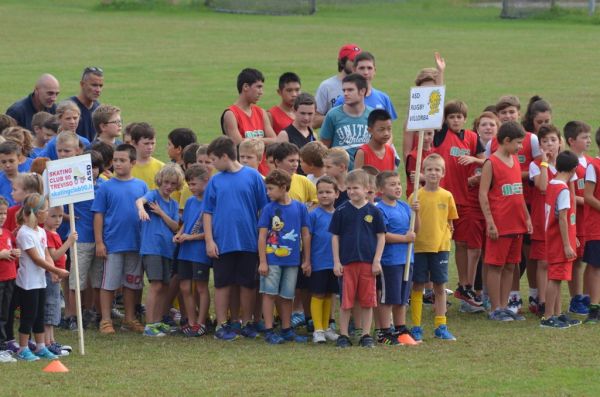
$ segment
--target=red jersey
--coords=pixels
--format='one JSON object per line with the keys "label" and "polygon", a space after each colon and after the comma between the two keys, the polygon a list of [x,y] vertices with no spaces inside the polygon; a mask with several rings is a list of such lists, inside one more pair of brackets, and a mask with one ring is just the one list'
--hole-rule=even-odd
{"label": "red jersey", "polygon": [[394,171],[396,168],[394,151],[389,144],[385,144],[385,150],[384,157],[380,158],[371,148],[368,144],[364,144],[359,148],[363,151],[364,157],[364,165],[369,165],[377,168],[380,172],[385,171]]}
{"label": "red jersey", "polygon": [[[533,230],[531,237],[532,240],[544,241],[545,237],[545,211],[546,193],[541,191],[534,186],[531,190],[531,205],[530,209],[531,213],[531,219]],[[541,160],[537,160],[533,162],[539,167],[541,172],[547,169],[548,181],[548,187],[550,182],[556,174],[556,170],[552,168],[540,167]]]}
{"label": "red jersey", "polygon": [[19,210],[22,206],[20,203],[16,205],[8,208],[7,213],[7,217],[5,223],[3,227],[7,229],[12,233],[13,232],[17,229],[18,225],[16,219],[16,215]]}
{"label": "red jersey", "polygon": [[[441,181],[440,186],[445,189],[451,192],[455,200],[456,206],[466,206],[468,203],[468,191],[467,182],[469,175],[469,166],[460,165],[458,162],[459,157],[464,155],[475,156],[483,151],[478,136],[475,132],[468,130],[464,130],[458,133],[449,130],[437,132],[434,138],[434,151],[444,158],[445,162],[445,176]],[[439,134],[445,133],[445,137],[441,138]],[[436,141],[443,138],[441,142]]]}
{"label": "red jersey", "polygon": [[[238,130],[242,139],[251,138],[263,138],[265,135],[264,128],[263,109],[255,105],[251,105],[251,113],[249,117],[242,109],[235,105],[232,105],[227,109],[232,111],[237,122]],[[264,154],[263,157],[259,165],[258,170],[262,175],[267,175],[269,171]]]}
{"label": "red jersey", "polygon": [[[10,260],[2,259],[0,262],[0,281],[5,281],[12,280],[16,279],[17,271],[17,266],[15,260]],[[7,229],[3,227],[1,230],[0,241],[0,251],[6,250],[10,250],[16,247],[16,242],[14,237],[11,232]]]}
{"label": "red jersey", "polygon": [[[532,144],[531,142],[533,134],[527,131],[525,137],[522,143],[522,147],[517,154],[522,172],[529,172],[529,167],[530,163],[534,160]],[[528,180],[524,180],[523,186],[523,190],[526,202],[528,205],[531,201],[531,187]],[[499,145],[495,136],[491,141],[490,148],[490,152],[493,153],[497,150]]]}
{"label": "red jersey", "polygon": [[[63,243],[61,238],[58,233],[46,230],[48,248],[59,249]],[[58,260],[54,260],[55,266],[62,269],[66,269],[66,254],[63,254]]]}
{"label": "red jersey", "polygon": [[[472,186],[468,184],[468,202],[467,206],[471,208],[475,211],[482,214],[481,209],[479,198],[479,183]],[[477,164],[471,164],[469,167],[469,178],[473,176],[481,176],[482,165]]]}
{"label": "red jersey", "polygon": [[514,163],[511,168],[495,155],[491,155],[489,160],[492,166],[492,183],[488,193],[488,197],[491,213],[499,235],[500,236],[519,234],[523,234],[527,232],[527,226],[524,205],[524,199],[522,185],[521,171],[517,156],[512,155]]}
{"label": "red jersey", "polygon": [[[575,195],[578,197],[583,197],[584,195],[585,180],[586,168],[580,162],[576,169],[576,175],[577,179],[574,184],[575,186]],[[582,221],[584,218],[584,205],[576,205],[576,216],[578,220],[581,220],[577,224],[577,237],[583,237],[585,233],[584,228],[584,222]],[[585,155],[584,157],[588,166],[592,161],[592,157]]]}
{"label": "red jersey", "polygon": [[289,126],[294,120],[278,106],[274,106],[268,110],[272,118],[272,127],[276,135],[277,135],[283,130]]}
{"label": "red jersey", "polygon": [[[596,240],[600,240],[600,211],[597,210],[591,207],[587,204],[584,205],[585,233],[585,241]],[[600,158],[593,158],[588,165],[588,167],[593,167],[596,175],[596,182],[594,188],[594,197],[600,200],[600,184],[598,179],[600,178]]]}
{"label": "red jersey", "polygon": [[[410,177],[411,173],[416,171],[417,152],[417,148],[414,148],[408,155],[406,159],[406,167],[405,165],[407,179],[406,196],[410,197],[414,190],[414,183],[410,182]],[[433,153],[432,147],[431,149],[422,151],[422,160],[424,160],[429,154]],[[424,181],[419,185],[424,186]]]}
{"label": "red jersey", "polygon": [[545,232],[547,261],[549,264],[573,261],[565,256],[559,224],[559,211],[557,205],[558,198],[562,191],[567,191],[569,195],[570,208],[567,211],[567,219],[569,243],[574,252],[576,252],[576,220],[575,197],[570,191],[569,187],[564,182],[555,180],[554,183],[549,183],[546,191],[545,214]]}

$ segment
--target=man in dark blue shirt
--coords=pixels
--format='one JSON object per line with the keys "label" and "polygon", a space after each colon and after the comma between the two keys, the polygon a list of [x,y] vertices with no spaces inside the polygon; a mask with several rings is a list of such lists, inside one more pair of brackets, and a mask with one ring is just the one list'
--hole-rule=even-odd
{"label": "man in dark blue shirt", "polygon": [[31,121],[34,114],[40,111],[45,111],[54,115],[56,108],[55,104],[60,91],[60,86],[58,80],[50,74],[43,74],[36,83],[33,93],[22,99],[16,102],[7,109],[6,114],[12,117],[17,121],[18,125],[31,131]]}
{"label": "man in dark blue shirt", "polygon": [[79,122],[76,133],[90,141],[93,141],[96,135],[92,120],[92,114],[100,104],[98,100],[102,92],[104,83],[103,70],[98,67],[86,67],[83,72],[80,84],[80,93],[76,96],[70,98],[79,108],[81,113]]}

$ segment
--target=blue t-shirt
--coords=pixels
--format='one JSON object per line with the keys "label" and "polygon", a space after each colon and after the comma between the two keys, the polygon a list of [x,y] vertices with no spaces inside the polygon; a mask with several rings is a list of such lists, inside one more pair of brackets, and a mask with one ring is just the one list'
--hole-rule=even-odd
{"label": "blue t-shirt", "polygon": [[205,190],[203,205],[203,212],[212,214],[212,227],[213,237],[218,247],[220,254],[243,251],[250,252],[257,252],[257,242],[258,238],[257,225],[259,212],[268,202],[265,185],[262,176],[255,169],[244,166],[237,172],[219,172],[211,178]]}
{"label": "blue t-shirt", "polygon": [[329,231],[329,227],[333,214],[326,211],[322,207],[318,207],[309,213],[309,226],[311,234],[311,259],[312,271],[319,271],[329,269],[333,269],[334,265],[331,242],[332,238],[332,235]]}
{"label": "blue t-shirt", "polygon": [[101,184],[96,193],[94,201],[92,205],[91,211],[95,213],[100,213],[104,214],[104,218],[103,239],[108,253],[130,252],[132,251],[139,252],[140,244],[140,222],[137,209],[134,202],[148,191],[146,184],[141,180],[134,178],[124,181],[117,178],[112,178]]}
{"label": "blue t-shirt", "polygon": [[[32,131],[31,122],[34,114],[38,112],[33,103],[33,93],[18,101],[13,104],[7,109],[6,114],[12,117],[17,121],[18,125]],[[53,104],[51,108],[41,109],[51,114],[55,114],[56,108],[56,104]]]}
{"label": "blue t-shirt", "polygon": [[[409,231],[411,211],[409,205],[401,201],[397,201],[396,206],[390,206],[380,200],[375,206],[381,210],[384,218],[384,222],[387,232],[397,234],[405,234]],[[387,266],[398,266],[406,263],[406,255],[408,243],[386,243],[382,257],[381,264]],[[412,254],[411,256],[411,262],[415,261]]]}
{"label": "blue t-shirt", "polygon": [[94,101],[91,108],[89,109],[82,103],[79,100],[76,95],[68,98],[77,105],[80,110],[80,117],[78,126],[75,132],[80,136],[86,138],[89,142],[93,141],[96,135],[96,132],[93,124],[92,117],[93,112],[98,108],[100,104],[98,101]]}
{"label": "blue t-shirt", "polygon": [[[85,243],[94,243],[95,241],[93,226],[93,222],[94,214],[91,210],[94,199],[90,200],[74,203],[75,221],[75,225],[78,236],[78,242]],[[105,181],[101,178],[96,178],[94,186],[95,196],[99,188]],[[67,222],[63,222],[63,224],[70,224]]]}
{"label": "blue t-shirt", "polygon": [[[372,87],[370,96],[365,96],[365,105],[374,109],[383,109],[387,111],[390,115],[393,121],[397,119],[397,114],[392,102],[389,96],[385,93]],[[344,104],[344,96],[339,96],[336,101],[334,106],[338,106]]]}
{"label": "blue t-shirt", "polygon": [[8,178],[5,173],[0,171],[0,196],[4,197],[8,202],[9,203],[8,207],[14,206],[16,203],[13,198],[11,192],[12,194],[12,183]]}
{"label": "blue t-shirt", "polygon": [[42,148],[33,148],[30,154],[30,156],[33,160],[34,159],[41,156],[39,155],[43,152],[44,148],[45,147],[40,147]]}
{"label": "blue t-shirt", "polygon": [[275,202],[268,203],[263,209],[258,223],[258,227],[267,229],[266,249],[268,265],[283,266],[297,266],[301,265],[302,227],[308,227],[308,212],[305,205],[295,200],[291,200],[291,204],[285,205]]}
{"label": "blue t-shirt", "polygon": [[[200,234],[204,233],[203,224],[201,216],[202,212],[202,201],[193,195],[186,201],[182,217],[183,225],[183,233],[192,235],[193,234]],[[179,248],[178,259],[205,264],[211,264],[211,260],[206,253],[206,247],[205,240],[190,240],[180,244]]]}
{"label": "blue t-shirt", "polygon": [[[174,233],[160,217],[153,212],[147,211],[150,217],[149,221],[142,222],[141,231],[141,240],[140,255],[158,255],[167,258],[172,259],[174,254],[175,246],[173,239]],[[148,203],[154,202],[158,203],[161,209],[172,219],[177,222],[179,221],[179,214],[178,212],[179,206],[177,201],[172,199],[168,201],[162,198],[157,188],[156,189],[147,192],[144,196]]]}
{"label": "blue t-shirt", "polygon": [[[56,137],[52,137],[47,143],[45,147],[38,155],[38,157],[47,157],[54,161],[58,159],[56,148]],[[82,142],[86,150],[89,148],[90,144],[89,140],[81,136],[78,136],[81,143]]]}
{"label": "blue t-shirt", "polygon": [[25,162],[22,163],[18,165],[18,172],[23,173],[28,172],[30,171],[33,160],[32,158],[27,157],[25,161]]}
{"label": "blue t-shirt", "polygon": [[349,169],[352,170],[354,165],[354,159],[357,149],[362,145],[369,142],[370,135],[367,129],[367,121],[372,108],[366,106],[365,110],[361,116],[355,117],[347,115],[343,110],[343,106],[341,105],[330,110],[325,117],[319,134],[322,139],[331,140],[331,147],[340,147],[344,149],[348,152],[350,159]]}
{"label": "blue t-shirt", "polygon": [[339,236],[339,255],[341,264],[346,265],[350,263],[357,262],[372,263],[374,258],[377,242],[377,234],[386,232],[382,212],[369,202],[360,208],[357,208],[349,201],[336,209],[333,215],[329,230],[333,234]]}

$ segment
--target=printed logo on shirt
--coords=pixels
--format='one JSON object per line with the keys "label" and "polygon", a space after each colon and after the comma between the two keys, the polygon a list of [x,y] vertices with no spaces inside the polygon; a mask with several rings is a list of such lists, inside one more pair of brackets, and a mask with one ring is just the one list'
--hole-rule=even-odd
{"label": "printed logo on shirt", "polygon": [[462,148],[453,146],[453,147],[450,148],[450,154],[451,156],[458,157],[471,154],[470,153],[470,150],[466,148]]}
{"label": "printed logo on shirt", "polygon": [[572,215],[571,213],[570,220],[570,225],[575,225],[576,221],[576,215],[574,212]]}
{"label": "printed logo on shirt", "polygon": [[373,219],[373,216],[369,214],[365,216],[364,219],[367,223],[372,223]]}
{"label": "printed logo on shirt", "polygon": [[518,195],[522,195],[523,193],[523,189],[522,184],[520,181],[519,183],[509,184],[502,185],[502,195],[505,196]]}
{"label": "printed logo on shirt", "polygon": [[583,178],[577,180],[577,189],[579,190],[583,190],[585,187],[585,179]]}
{"label": "printed logo on shirt", "polygon": [[336,129],[336,133],[338,140],[338,145],[344,147],[353,147],[361,145],[368,142],[370,138],[367,128],[366,124],[347,124]]}
{"label": "printed logo on shirt", "polygon": [[264,131],[262,130],[255,130],[253,131],[245,131],[244,133],[244,137],[247,138],[260,138],[264,137]]}
{"label": "printed logo on shirt", "polygon": [[518,160],[520,164],[525,164],[526,160],[526,156],[524,155],[518,155]]}
{"label": "printed logo on shirt", "polygon": [[438,203],[437,208],[438,206],[438,209],[443,211],[447,210],[447,204],[445,203]]}

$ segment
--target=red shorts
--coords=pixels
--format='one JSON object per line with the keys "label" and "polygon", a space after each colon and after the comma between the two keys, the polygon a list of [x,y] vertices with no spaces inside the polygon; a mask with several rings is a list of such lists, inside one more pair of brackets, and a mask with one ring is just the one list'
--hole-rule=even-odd
{"label": "red shorts", "polygon": [[482,249],[485,245],[486,224],[485,219],[480,211],[474,210],[470,210],[467,215],[468,222],[468,226],[466,232],[466,243],[468,249]]}
{"label": "red shorts", "polygon": [[579,246],[576,248],[577,260],[582,260],[584,252],[585,246],[585,236],[577,236],[577,238],[579,242]]}
{"label": "red shorts", "polygon": [[342,291],[342,296],[341,309],[347,310],[351,309],[354,305],[356,299],[362,308],[371,308],[377,306],[376,289],[376,278],[372,272],[372,264],[361,262],[354,262],[343,266]]}
{"label": "red shorts", "polygon": [[513,235],[509,236],[500,236],[496,241],[489,238],[486,239],[484,264],[496,266],[503,266],[506,264],[519,264],[521,260],[521,252],[523,239],[521,235]]}
{"label": "red shorts", "polygon": [[571,281],[572,277],[572,270],[573,264],[572,260],[567,262],[553,263],[549,264],[547,268],[548,270],[548,280],[563,281]]}
{"label": "red shorts", "polygon": [[547,260],[546,251],[546,247],[545,240],[534,240],[532,239],[531,241],[529,259],[534,260],[540,260],[545,261]]}
{"label": "red shorts", "polygon": [[469,220],[468,207],[461,205],[457,205],[458,219],[453,220],[453,226],[454,230],[453,232],[452,239],[459,242],[464,242],[468,241],[468,230],[470,221]]}

